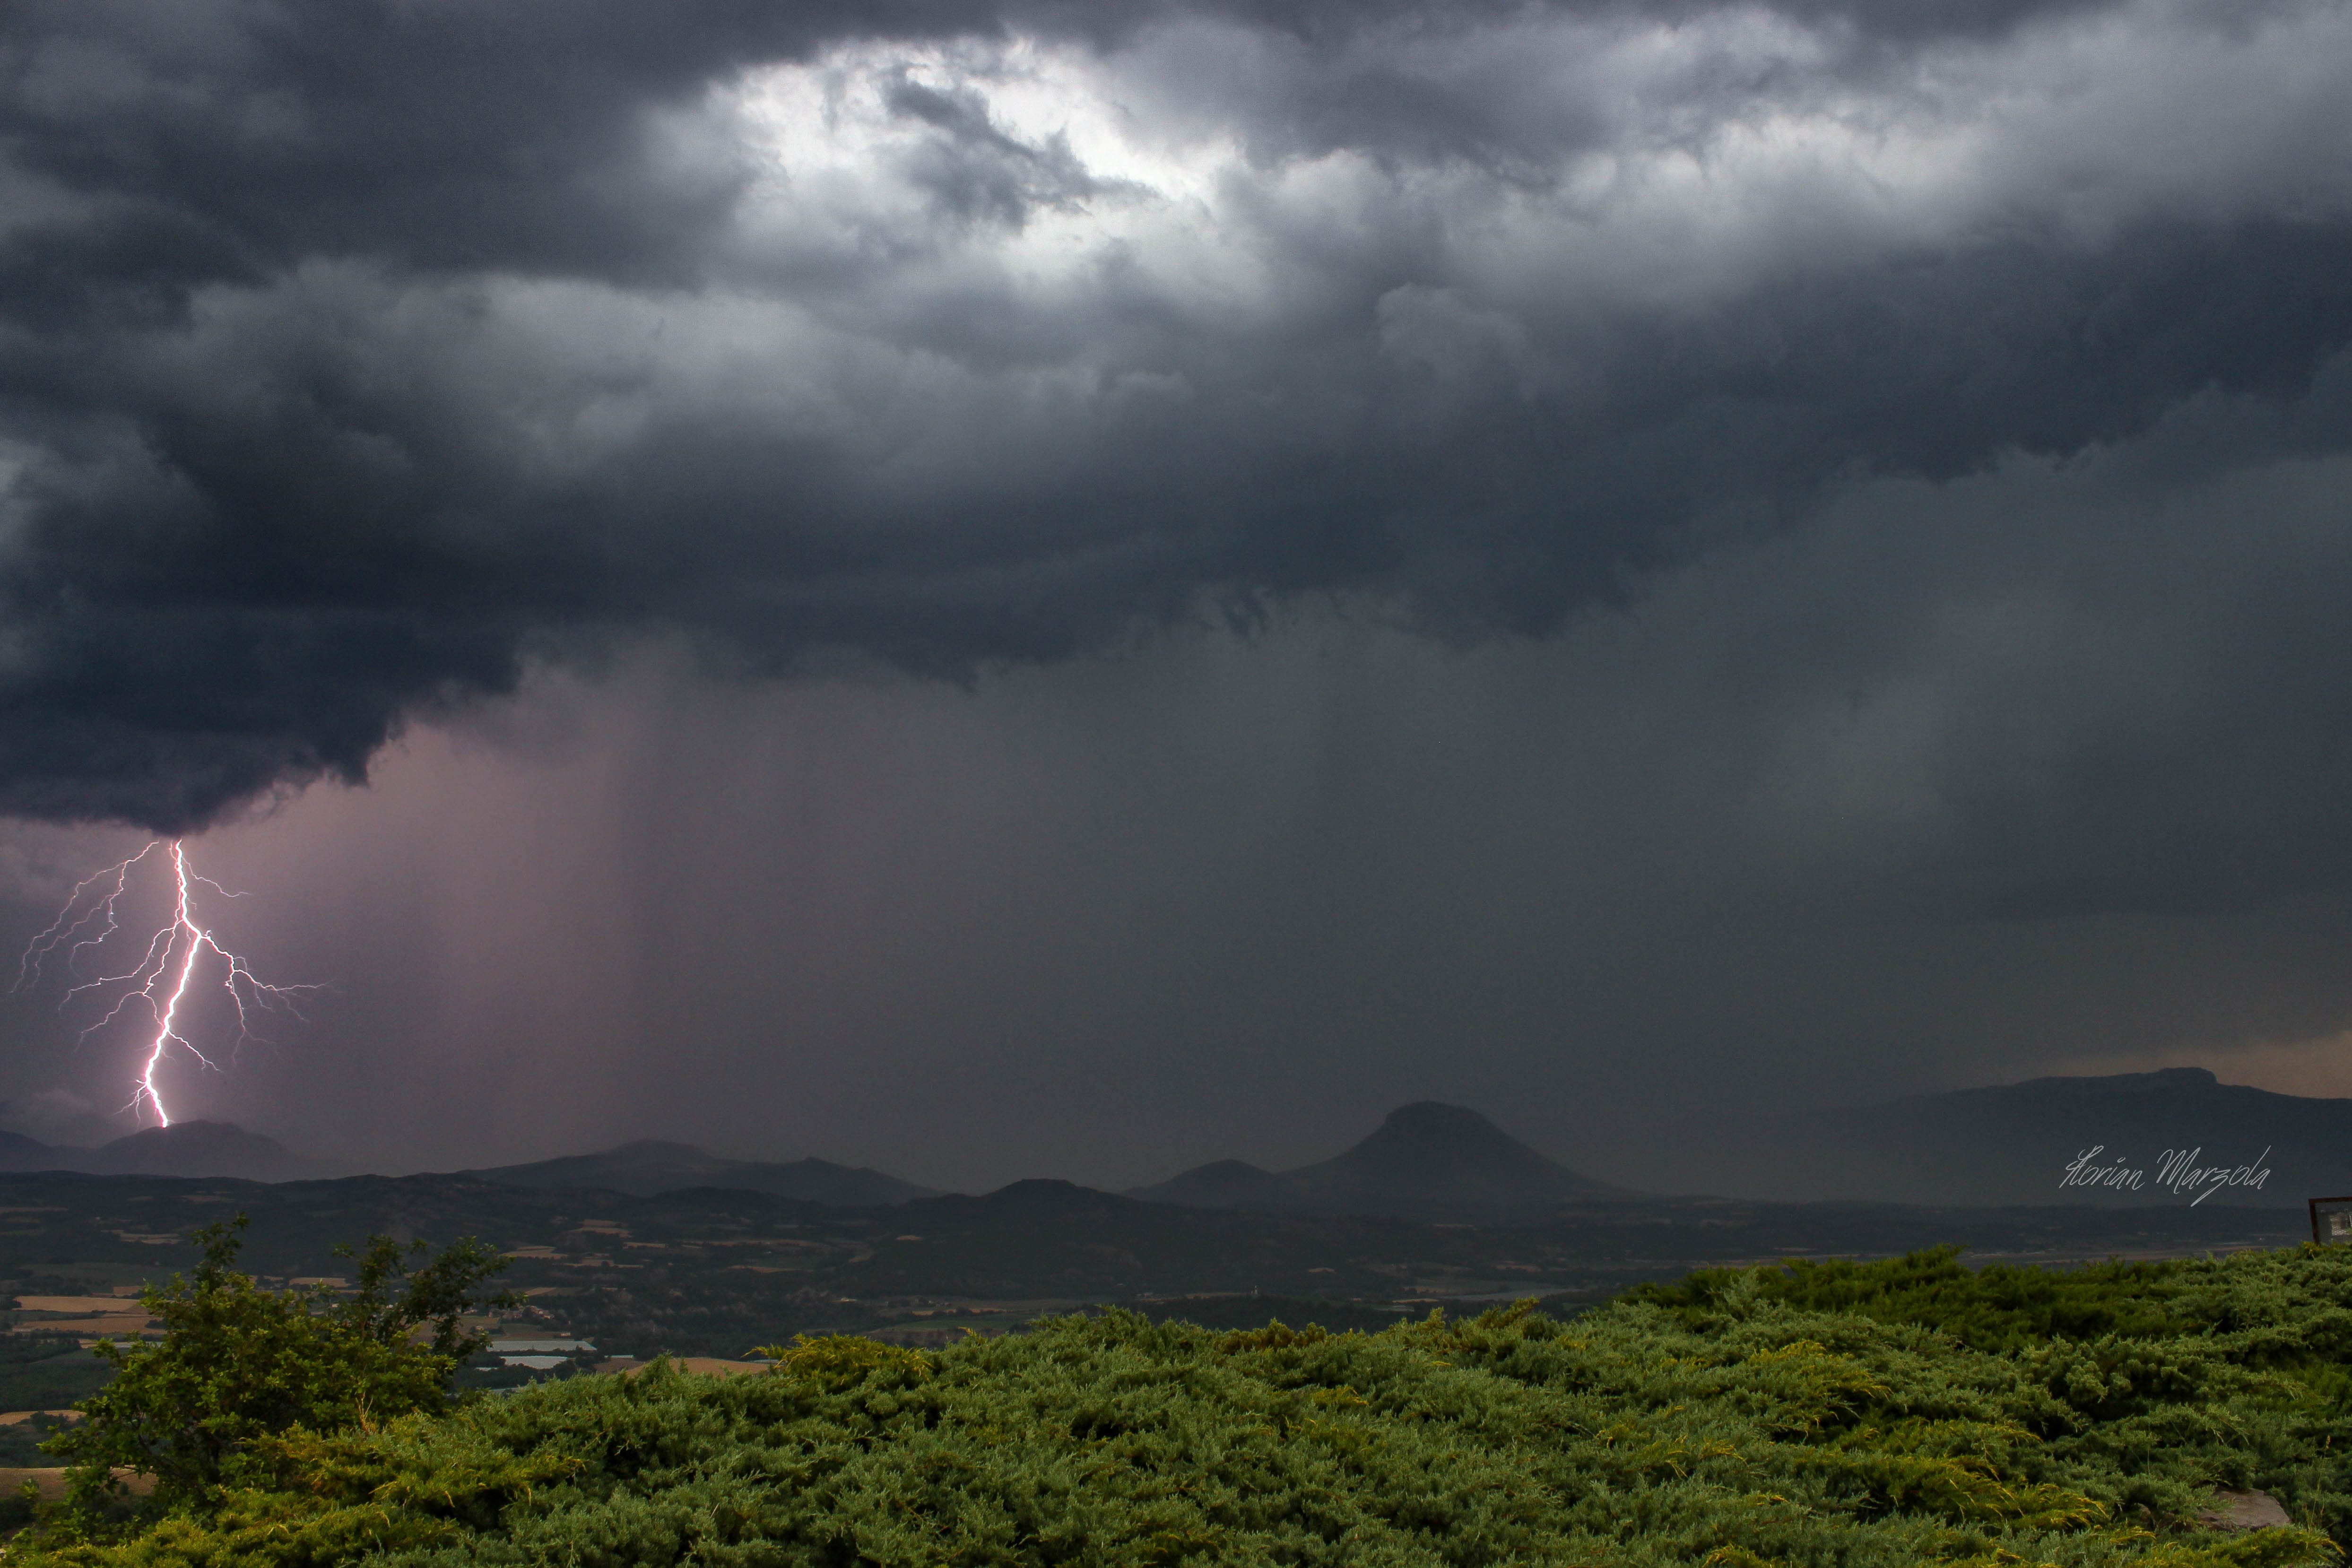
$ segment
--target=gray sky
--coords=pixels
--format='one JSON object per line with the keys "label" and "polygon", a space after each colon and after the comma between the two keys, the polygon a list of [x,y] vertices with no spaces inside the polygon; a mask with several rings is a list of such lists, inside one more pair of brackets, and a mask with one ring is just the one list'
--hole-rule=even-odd
{"label": "gray sky", "polygon": [[[0,806],[9,929],[29,937],[79,877],[165,831],[244,899],[218,915],[262,974],[336,988],[215,1075],[167,1067],[173,1105],[391,1166],[527,1158],[645,1133],[760,1155],[825,1155],[956,1186],[1050,1173],[1119,1186],[1227,1154],[1280,1166],[1329,1153],[1402,1099],[1455,1099],[1601,1176],[1682,1113],[2184,1060],[2280,1086],[2349,1092],[2352,648],[2342,631],[2352,559],[2352,10],[2342,5],[809,6],[19,5],[0,20]],[[138,1031],[98,1030],[55,984],[6,1002],[0,1089],[25,1130],[82,1136],[128,1098]]]}

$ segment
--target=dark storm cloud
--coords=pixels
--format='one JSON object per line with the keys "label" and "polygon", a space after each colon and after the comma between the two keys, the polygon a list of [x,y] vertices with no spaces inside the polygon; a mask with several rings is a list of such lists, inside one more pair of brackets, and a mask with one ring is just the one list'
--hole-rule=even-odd
{"label": "dark storm cloud", "polygon": [[[0,64],[9,81],[0,120],[16,169],[62,186],[79,221],[12,234],[0,283],[20,309],[170,308],[174,292],[206,278],[257,278],[309,256],[365,254],[425,267],[522,269],[627,280],[698,281],[700,241],[726,214],[742,172],[721,165],[691,177],[646,162],[644,119],[749,66],[801,56],[845,35],[910,39],[1032,28],[1109,45],[1193,8],[1175,5],[797,4],[696,0],[654,9],[616,0],[483,6],[351,3],[305,6],[205,0],[166,6],[142,0],[26,0],[0,26]],[[1495,139],[1480,106],[1360,59],[1291,95],[1291,113],[1324,126],[1326,144],[1411,137],[1453,151]],[[1317,59],[1387,26],[1429,25],[1410,4],[1250,5],[1198,7],[1270,30]],[[1805,9],[1874,33],[1969,32],[2073,5],[1929,3]],[[1450,5],[1440,26],[1461,29],[1518,6]],[[1630,5],[1567,8],[1631,14]]]}
{"label": "dark storm cloud", "polygon": [[[2344,188],[2352,30],[2340,6],[1919,5],[1705,7],[26,5],[0,26],[0,810],[179,829],[321,774],[354,779],[410,714],[512,685],[524,660],[633,631],[684,629],[723,659],[773,672],[845,648],[937,675],[1085,653],[1138,624],[1328,590],[1391,596],[1448,637],[1544,632],[1721,541],[1782,526],[1856,474],[1956,479],[2020,452],[2060,458],[2147,434],[2203,399],[2253,412],[2178,448],[2174,482],[2342,439],[2310,388],[2352,337],[2352,211]],[[2261,886],[2288,875],[2284,839],[2200,829],[2181,748],[2213,744],[2211,725],[2104,731],[2099,751],[2020,732],[1999,703],[1949,731],[1950,820],[1921,863],[1993,903],[2211,896],[2217,855]],[[2338,706],[2336,664],[2287,632],[2251,635],[2200,668],[2284,823],[2312,816],[2335,752],[2298,739]],[[2116,778],[2142,782],[2106,850],[2049,857]],[[2169,889],[2116,873],[2151,821],[2187,869]],[[2021,858],[2053,869],[2054,890],[1998,870]]]}

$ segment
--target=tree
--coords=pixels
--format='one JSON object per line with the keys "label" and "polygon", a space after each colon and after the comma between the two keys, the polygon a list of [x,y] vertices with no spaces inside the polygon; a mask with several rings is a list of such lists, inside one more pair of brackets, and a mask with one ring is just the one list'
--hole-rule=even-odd
{"label": "tree", "polygon": [[322,1287],[273,1292],[234,1269],[247,1217],[194,1231],[203,1257],[194,1274],[143,1291],[140,1301],[164,1329],[161,1342],[124,1346],[100,1340],[95,1352],[119,1369],[114,1381],[82,1405],[86,1421],[45,1447],[68,1462],[72,1511],[88,1521],[122,1497],[118,1468],[155,1477],[149,1512],[209,1511],[227,1487],[250,1480],[255,1440],[299,1428],[319,1432],[373,1427],[396,1416],[446,1406],[450,1373],[488,1337],[463,1330],[460,1318],[472,1307],[512,1305],[511,1293],[482,1297],[483,1284],[507,1262],[478,1239],[463,1239],[413,1271],[406,1264],[427,1249],[373,1235],[361,1250],[339,1247],[338,1255],[357,1258],[356,1290],[340,1300]]}

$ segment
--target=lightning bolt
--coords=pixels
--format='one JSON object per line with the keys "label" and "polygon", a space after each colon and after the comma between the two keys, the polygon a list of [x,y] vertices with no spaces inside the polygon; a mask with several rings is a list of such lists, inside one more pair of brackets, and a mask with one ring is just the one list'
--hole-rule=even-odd
{"label": "lightning bolt", "polygon": [[[121,988],[104,1015],[79,1033],[84,1041],[133,1008],[143,1007],[155,1024],[128,1110],[152,1112],[158,1126],[172,1125],[156,1079],[175,1044],[207,1070],[216,1066],[180,1029],[181,1010],[207,957],[217,961],[219,988],[230,998],[238,1026],[232,1051],[255,1036],[250,1026],[257,1012],[283,1012],[301,1020],[300,997],[327,988],[315,984],[275,985],[261,981],[240,955],[225,948],[198,917],[198,886],[231,899],[246,896],[191,870],[183,841],[158,839],[130,857],[79,883],[52,924],[33,938],[23,953],[14,992],[37,988],[52,962],[64,971],[68,984],[58,1005],[61,1012],[76,995]],[[171,920],[150,934],[139,962],[127,970],[81,978],[85,955],[95,957],[122,928],[118,907],[131,890],[133,871],[160,852],[168,865],[174,891]]]}

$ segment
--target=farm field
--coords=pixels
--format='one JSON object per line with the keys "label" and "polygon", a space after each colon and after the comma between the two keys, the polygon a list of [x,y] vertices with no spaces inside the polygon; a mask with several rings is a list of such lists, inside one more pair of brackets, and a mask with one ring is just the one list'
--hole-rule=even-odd
{"label": "farm field", "polygon": [[[191,1264],[185,1231],[236,1212],[249,1214],[246,1262],[265,1281],[336,1281],[346,1268],[334,1247],[376,1232],[437,1244],[476,1235],[510,1256],[505,1281],[526,1295],[525,1306],[488,1326],[502,1335],[583,1337],[604,1354],[646,1360],[662,1354],[731,1359],[795,1333],[857,1333],[929,1348],[1081,1307],[1122,1304],[1156,1318],[1180,1312],[1234,1326],[1265,1319],[1252,1299],[1357,1328],[1531,1296],[1566,1312],[1697,1268],[1811,1256],[1887,1256],[1948,1240],[1966,1242],[1973,1260],[2045,1263],[2190,1255],[2294,1242],[2305,1223],[2295,1210],[2223,1207],[1958,1210],[1844,1204],[1773,1205],[1693,1199],[1580,1205],[1517,1226],[1423,1225],[1401,1220],[1269,1216],[1143,1203],[1055,1182],[1025,1182],[983,1197],[940,1197],[880,1208],[837,1208],[743,1191],[701,1188],[644,1198],[609,1192],[528,1189],[446,1176],[274,1184],[51,1174],[0,1176],[0,1290],[17,1302],[7,1354],[26,1354],[26,1335],[49,1345],[143,1332],[131,1291]],[[54,1355],[0,1364],[0,1408],[22,1411],[70,1403],[61,1364]]]}

